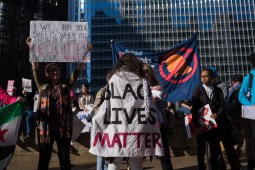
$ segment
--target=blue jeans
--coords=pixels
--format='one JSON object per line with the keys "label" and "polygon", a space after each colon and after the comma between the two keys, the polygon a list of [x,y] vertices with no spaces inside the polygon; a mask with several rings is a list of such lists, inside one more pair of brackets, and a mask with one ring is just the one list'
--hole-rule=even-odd
{"label": "blue jeans", "polygon": [[103,158],[104,157],[98,156],[97,157],[97,170],[108,170],[108,165]]}
{"label": "blue jeans", "polygon": [[185,107],[180,107],[178,111],[185,113],[187,115],[189,115],[191,112],[191,110]]}
{"label": "blue jeans", "polygon": [[33,127],[35,124],[35,114],[32,109],[27,109],[23,111],[23,115],[25,118],[25,123],[24,132],[25,134],[29,134],[34,132],[34,128]]}

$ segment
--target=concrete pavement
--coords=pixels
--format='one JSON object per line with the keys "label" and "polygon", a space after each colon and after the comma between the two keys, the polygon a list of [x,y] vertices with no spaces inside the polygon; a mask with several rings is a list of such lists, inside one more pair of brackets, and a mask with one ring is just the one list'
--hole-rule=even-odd
{"label": "concrete pavement", "polygon": [[[30,153],[16,153],[13,158],[10,164],[9,165],[8,170],[16,170],[20,169],[25,170],[35,170],[37,166],[38,158],[38,154],[37,152],[34,152]],[[73,170],[95,170],[96,168],[96,157],[94,156],[87,152],[89,151],[84,151],[83,153],[71,154],[71,160],[72,164],[74,164]],[[187,170],[192,170],[197,169],[196,166],[196,156],[183,156],[179,157],[174,157],[171,159],[174,167],[174,169]],[[144,159],[144,169],[153,170],[159,170],[161,169],[161,165],[159,160],[157,159],[153,159],[151,163],[150,160],[146,159],[145,161]],[[55,170],[60,169],[58,160],[57,155],[56,153],[53,153],[49,168],[51,170]],[[124,161],[122,167],[123,170],[128,169],[126,168],[126,164]]]}
{"label": "concrete pavement", "polygon": [[[169,133],[169,143],[171,147],[171,158],[174,169],[179,170],[197,170],[196,151],[196,142],[195,138],[188,139],[186,136],[186,132],[184,124],[184,121],[180,119],[176,119],[175,124],[174,131]],[[20,169],[25,170],[34,170],[37,168],[38,158],[38,149],[36,144],[32,142],[30,143],[26,143],[19,138],[13,158],[7,170],[16,170]],[[74,144],[72,148],[71,157],[71,163],[74,164],[73,170],[96,170],[96,157],[88,152],[89,143],[90,139],[88,132],[87,134],[82,134]],[[160,170],[161,166],[160,162],[157,158],[151,161],[146,159],[144,162],[144,169],[153,170]],[[57,148],[54,144],[54,150],[50,164],[49,169],[51,170],[60,169],[57,154]],[[240,160],[244,169],[246,165],[247,165],[243,150]],[[122,170],[126,170],[126,164],[123,162]],[[228,164],[227,166],[229,170],[230,169]]]}

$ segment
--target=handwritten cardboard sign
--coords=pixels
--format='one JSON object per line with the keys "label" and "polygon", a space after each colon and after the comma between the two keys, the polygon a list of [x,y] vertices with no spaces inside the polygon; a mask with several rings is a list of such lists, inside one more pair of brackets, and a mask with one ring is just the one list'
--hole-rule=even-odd
{"label": "handwritten cardboard sign", "polygon": [[84,58],[84,54],[87,50],[87,46],[89,34],[88,31],[88,26],[87,22],[78,22],[56,21],[30,21],[30,37],[32,38],[32,42],[30,45],[30,61],[35,62],[80,62]]}

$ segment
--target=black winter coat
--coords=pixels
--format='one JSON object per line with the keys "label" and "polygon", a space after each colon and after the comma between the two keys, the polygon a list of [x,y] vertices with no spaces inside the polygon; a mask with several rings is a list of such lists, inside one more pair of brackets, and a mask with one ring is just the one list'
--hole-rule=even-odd
{"label": "black winter coat", "polygon": [[197,87],[196,87],[194,91],[193,90],[192,103],[192,107],[191,111],[192,115],[192,119],[195,124],[196,128],[200,126],[198,120],[199,119],[198,110],[207,104],[209,104],[212,111],[212,113],[217,113],[219,118],[224,112],[224,98],[222,90],[216,86],[214,86],[214,89],[212,93],[212,99],[210,100],[206,92],[204,87],[202,85]]}

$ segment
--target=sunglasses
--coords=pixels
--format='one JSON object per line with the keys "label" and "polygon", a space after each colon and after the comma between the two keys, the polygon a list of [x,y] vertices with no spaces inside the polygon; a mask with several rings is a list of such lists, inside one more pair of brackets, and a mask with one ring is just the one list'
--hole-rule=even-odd
{"label": "sunglasses", "polygon": [[60,69],[50,69],[49,72],[60,72]]}

